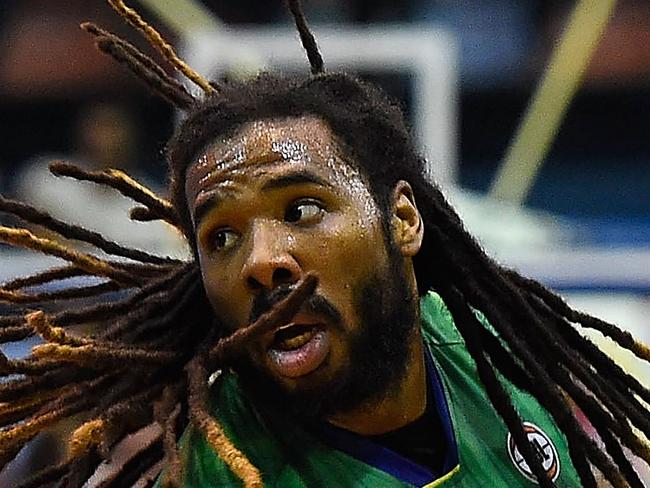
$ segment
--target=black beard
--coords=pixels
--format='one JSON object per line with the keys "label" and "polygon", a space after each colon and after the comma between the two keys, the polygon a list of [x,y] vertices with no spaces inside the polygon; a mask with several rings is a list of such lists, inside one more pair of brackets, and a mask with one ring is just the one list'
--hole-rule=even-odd
{"label": "black beard", "polygon": [[[292,420],[307,422],[350,411],[362,405],[388,397],[395,392],[406,375],[412,338],[418,318],[417,301],[408,283],[400,256],[392,248],[389,253],[390,266],[383,273],[375,275],[357,289],[354,299],[362,327],[350,339],[350,354],[347,367],[335,372],[336,378],[289,392],[264,370],[256,367],[245,357],[232,366],[238,374],[243,387],[259,409],[264,410],[271,409],[270,415],[282,414],[291,416]],[[335,308],[322,297],[318,296],[312,300],[320,305],[315,307],[322,313],[329,309],[340,317]],[[265,307],[256,307],[254,315],[259,315]],[[281,293],[268,304],[277,300],[285,293]]]}

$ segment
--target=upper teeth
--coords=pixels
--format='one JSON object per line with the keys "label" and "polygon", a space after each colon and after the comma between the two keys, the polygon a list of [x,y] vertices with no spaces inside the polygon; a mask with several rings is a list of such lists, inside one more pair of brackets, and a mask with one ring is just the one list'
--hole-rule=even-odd
{"label": "upper teeth", "polygon": [[293,323],[288,323],[276,329],[276,333],[282,331],[283,331],[295,326],[297,324]]}
{"label": "upper teeth", "polygon": [[303,346],[305,344],[310,340],[313,334],[313,330],[307,330],[293,337],[288,337],[284,339],[277,343],[277,346],[282,349],[296,349]]}

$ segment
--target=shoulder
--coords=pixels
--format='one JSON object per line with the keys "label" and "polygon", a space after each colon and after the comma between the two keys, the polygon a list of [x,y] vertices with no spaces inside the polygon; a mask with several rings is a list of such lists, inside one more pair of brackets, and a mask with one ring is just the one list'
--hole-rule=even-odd
{"label": "shoulder", "polygon": [[462,337],[455,326],[452,316],[442,298],[437,293],[430,291],[421,297],[420,302],[420,314],[421,328],[425,342],[435,345],[456,344],[460,344],[464,343]]}
{"label": "shoulder", "polygon": [[[424,342],[431,355],[443,386],[458,447],[461,468],[457,479],[474,480],[485,480],[486,475],[502,481],[503,486],[535,486],[529,479],[528,467],[523,461],[501,417],[493,406],[479,377],[475,361],[469,353],[451,315],[440,296],[432,292],[421,298],[421,328]],[[557,479],[556,486],[574,486],[579,480],[570,460],[566,438],[556,425],[552,417],[531,394],[518,388],[497,372],[498,377],[523,421],[529,439],[541,448],[546,467]],[[491,325],[479,311],[474,311],[479,322],[498,337]]]}

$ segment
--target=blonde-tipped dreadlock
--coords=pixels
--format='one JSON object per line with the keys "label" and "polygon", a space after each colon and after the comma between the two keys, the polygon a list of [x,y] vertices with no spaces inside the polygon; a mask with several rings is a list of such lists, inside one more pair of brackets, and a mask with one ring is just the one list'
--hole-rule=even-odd
{"label": "blonde-tipped dreadlock", "polygon": [[[59,162],[51,167],[55,174],[93,182],[113,188],[137,202],[131,214],[137,221],[163,220],[178,228],[192,244],[193,235],[184,201],[184,172],[193,151],[211,140],[217,130],[227,130],[254,116],[291,116],[307,112],[322,116],[351,151],[366,173],[381,206],[394,187],[394,178],[410,181],[427,227],[422,249],[414,261],[419,290],[434,289],[443,297],[466,343],[488,395],[541,486],[553,487],[523,430],[522,424],[496,371],[537,398],[567,437],[573,462],[584,486],[596,487],[593,465],[616,487],[643,486],[623,448],[627,448],[650,465],[649,391],[579,333],[575,325],[599,330],[648,362],[649,349],[615,326],[577,312],[544,287],[494,263],[463,228],[461,221],[436,187],[427,182],[422,173],[422,161],[413,151],[399,112],[376,89],[344,75],[324,74],[322,58],[302,12],[300,0],[287,0],[314,76],[301,83],[266,77],[226,89],[202,78],[182,61],[162,36],[121,0],[107,0],[116,11],[141,32],[172,66],[203,90],[203,98],[197,99],[164,69],[127,42],[89,22],[81,26],[94,36],[99,49],[127,67],[158,95],[181,110],[194,110],[169,151],[173,171],[172,202],[166,201],[118,170],[90,172]],[[60,221],[23,203],[0,198],[0,210],[69,239],[83,241],[120,260],[114,261],[75,251],[21,229],[0,227],[0,241],[65,258],[70,264],[13,280],[0,287],[0,299],[25,308],[0,318],[0,344],[39,334],[46,342],[25,359],[10,360],[0,352],[0,425],[0,468],[12,460],[26,443],[45,428],[83,412],[86,420],[71,434],[69,458],[36,474],[21,486],[38,487],[57,481],[62,485],[82,486],[115,447],[144,432],[148,436],[127,459],[113,465],[101,486],[149,486],[164,471],[163,486],[178,486],[183,480],[177,445],[180,434],[192,422],[246,486],[262,486],[261,474],[229,440],[209,412],[207,374],[234,359],[245,342],[288,320],[316,288],[316,278],[308,274],[286,298],[248,327],[223,339],[200,283],[198,264],[170,259],[119,246],[98,234]],[[80,276],[101,278],[100,284],[44,292],[43,286]],[[579,425],[570,407],[577,404],[597,431],[606,448],[599,447]],[[64,330],[70,325],[97,323],[96,336],[80,338]],[[53,300],[62,306],[58,312],[33,311]],[[495,328],[488,330],[476,318],[474,310],[481,310]],[[79,298],[106,296],[105,301],[80,307]],[[117,290],[121,295],[104,295]]]}
{"label": "blonde-tipped dreadlock", "polygon": [[[27,294],[23,289],[82,274],[110,278],[136,289],[131,296],[77,310],[48,315],[42,311],[32,312],[11,322],[12,326],[0,329],[0,333],[19,329],[21,338],[37,332],[46,343],[34,347],[31,356],[23,360],[10,360],[0,353],[0,373],[6,376],[18,373],[24,377],[0,385],[0,458],[4,465],[16,455],[21,446],[42,430],[66,418],[90,410],[92,419],[79,426],[70,437],[70,458],[33,476],[23,486],[39,486],[55,480],[79,475],[78,470],[100,463],[99,451],[105,455],[126,435],[157,420],[164,429],[164,451],[160,442],[146,445],[152,466],[164,467],[160,460],[164,456],[173,466],[166,478],[172,486],[180,477],[176,441],[188,422],[180,417],[181,412],[189,412],[189,418],[203,431],[216,450],[226,456],[226,461],[248,486],[262,486],[258,472],[230,443],[215,420],[210,417],[207,396],[206,366],[217,367],[234,355],[245,340],[287,320],[316,286],[316,278],[309,276],[271,312],[261,316],[257,323],[220,342],[205,342],[214,335],[205,298],[196,284],[195,264],[159,259],[160,265],[136,260],[138,256],[115,247],[114,252],[131,258],[134,266],[111,262],[73,251],[51,241],[37,238],[24,229],[0,228],[0,237],[11,244],[52,254],[70,261],[73,265],[9,282],[0,292],[0,299],[16,303],[33,304],[43,302],[44,293]],[[59,164],[53,167],[60,174],[112,186],[135,200],[160,218],[176,225],[177,219],[168,203],[120,172],[89,173],[75,167]],[[0,209],[31,222],[36,221],[50,230],[71,237],[70,227],[27,205],[3,199]],[[88,320],[106,324],[94,338],[70,336],[62,326]],[[146,406],[140,415],[134,415],[135,410],[142,410],[143,399],[150,404],[161,394],[167,407],[165,414],[154,417],[154,411]],[[130,473],[128,462],[122,472],[113,473],[111,484],[119,485],[139,473]],[[186,318],[193,312],[195,328],[182,330],[175,325],[180,314]],[[112,249],[112,243],[94,234],[89,241],[104,250]],[[82,295],[59,293],[58,302],[70,301],[71,306]],[[177,385],[184,384],[183,365],[187,365],[189,380],[187,393]],[[86,234],[75,228],[74,237],[85,238]],[[181,301],[169,299],[174,293],[182,293]],[[144,267],[149,273],[145,281],[139,273]],[[133,376],[131,368],[141,369],[141,374]],[[17,338],[5,335],[3,341]],[[100,390],[109,395],[94,394]]]}
{"label": "blonde-tipped dreadlock", "polygon": [[[289,318],[315,288],[316,280],[311,275],[269,313],[262,316],[257,323],[224,340],[215,343],[209,306],[200,285],[196,264],[153,255],[116,244],[97,233],[61,221],[26,204],[0,197],[0,210],[31,224],[37,224],[67,239],[83,241],[108,254],[120,257],[120,261],[110,261],[31,234],[26,228],[0,227],[0,242],[64,258],[71,264],[12,280],[0,287],[0,300],[28,308],[28,314],[0,316],[0,341],[7,342],[39,334],[46,344],[35,346],[30,357],[11,361],[0,352],[0,374],[6,377],[19,375],[0,384],[0,468],[14,458],[22,446],[42,430],[84,411],[88,420],[77,427],[69,439],[69,458],[34,475],[21,486],[45,486],[53,481],[83,483],[120,442],[133,433],[158,423],[162,430],[132,456],[139,462],[127,461],[108,475],[101,486],[123,486],[134,482],[146,487],[165,469],[164,486],[178,486],[182,476],[176,442],[190,421],[206,434],[207,439],[248,487],[263,486],[257,469],[228,441],[217,421],[209,415],[206,368],[217,368],[236,355],[243,342]],[[93,35],[100,50],[124,64],[161,97],[181,109],[187,109],[197,103],[193,96],[158,64],[129,43],[91,23],[83,23],[82,28]],[[91,172],[63,162],[55,162],[49,167],[54,175],[89,181],[115,189],[136,202],[131,216],[139,220],[162,220],[184,231],[174,206],[117,169]],[[206,96],[215,94],[215,88],[177,57],[172,47],[133,10],[119,0],[109,0],[110,5],[149,40],[170,64],[202,89]],[[102,278],[107,282],[45,291],[42,287],[78,276]],[[96,337],[79,337],[66,332],[66,326],[96,323]],[[119,297],[83,307],[74,306],[81,298],[94,297],[121,290]],[[31,309],[54,301],[62,311],[53,314]],[[194,325],[189,329],[177,326],[180,317]]]}
{"label": "blonde-tipped dreadlock", "polygon": [[197,73],[178,57],[173,48],[154,28],[144,21],[136,11],[126,6],[123,0],[108,0],[109,4],[126,20],[137,29],[145,36],[152,46],[156,48],[164,57],[173,66],[204,91],[208,95],[215,91],[214,87],[206,80]]}
{"label": "blonde-tipped dreadlock", "polygon": [[[0,300],[29,306],[51,300],[70,303],[70,309],[54,314],[37,311],[21,316],[4,316],[7,326],[0,328],[0,338],[3,342],[25,338],[36,332],[47,343],[35,346],[29,358],[11,361],[0,353],[0,374],[23,376],[0,385],[0,457],[3,465],[10,461],[24,444],[45,428],[81,412],[90,412],[91,419],[79,426],[71,436],[69,458],[34,475],[22,486],[42,486],[52,481],[90,475],[102,458],[128,434],[157,421],[164,430],[164,442],[152,442],[143,447],[151,462],[146,468],[148,479],[153,480],[165,464],[160,462],[164,457],[169,463],[166,486],[176,485],[181,476],[176,443],[188,420],[180,416],[184,411],[210,441],[248,486],[262,486],[258,472],[223,434],[220,425],[208,414],[206,368],[225,364],[247,339],[287,319],[314,290],[316,279],[310,276],[270,313],[263,315],[257,323],[220,342],[206,342],[206,338],[213,337],[209,308],[197,281],[196,264],[157,257],[118,246],[100,235],[62,222],[25,204],[0,197],[0,210],[71,239],[81,239],[106,252],[130,260],[113,262],[67,248],[50,240],[38,238],[25,229],[0,227],[0,239],[13,245],[54,255],[69,261],[70,265],[10,281],[0,288]],[[120,171],[89,172],[65,163],[54,163],[51,168],[55,174],[94,182],[114,188],[134,200],[153,216],[178,226],[178,218],[170,204]],[[82,275],[111,279],[103,284],[57,291],[28,293],[24,290]],[[126,297],[80,309],[73,308],[75,300],[105,291],[135,289]],[[100,324],[96,338],[70,336],[63,327],[89,321]],[[126,480],[143,474],[129,472],[133,467],[128,463],[112,474],[109,483],[118,487]],[[168,406],[161,416],[147,406],[157,399]],[[196,326],[184,331],[176,325],[182,315]],[[187,365],[189,384],[183,376],[183,365]],[[134,376],[131,368],[139,369],[142,373]]]}

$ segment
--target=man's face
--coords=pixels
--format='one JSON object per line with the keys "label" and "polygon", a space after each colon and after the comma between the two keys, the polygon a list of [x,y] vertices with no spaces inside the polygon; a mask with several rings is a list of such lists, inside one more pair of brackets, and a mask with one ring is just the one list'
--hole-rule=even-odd
{"label": "man's face", "polygon": [[[257,121],[245,124],[234,136],[215,141],[188,170],[186,185],[187,201],[194,221],[198,253],[206,292],[222,324],[231,330],[244,327],[286,294],[291,285],[312,270],[319,278],[319,284],[314,297],[305,304],[291,322],[248,344],[240,369],[249,381],[276,389],[290,397],[313,400],[328,395],[348,396],[335,401],[338,405],[356,402],[350,396],[369,397],[368,389],[384,388],[402,374],[406,359],[408,336],[415,318],[398,251],[390,245],[382,225],[382,215],[358,171],[345,162],[328,126],[315,116]],[[370,375],[374,378],[354,379],[355,375]]]}

